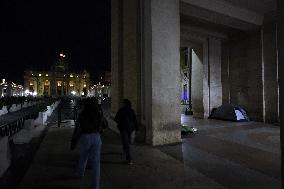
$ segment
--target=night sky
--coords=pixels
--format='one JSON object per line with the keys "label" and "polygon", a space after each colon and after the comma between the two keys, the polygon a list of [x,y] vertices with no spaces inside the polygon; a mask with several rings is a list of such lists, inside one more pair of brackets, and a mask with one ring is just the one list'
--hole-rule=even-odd
{"label": "night sky", "polygon": [[0,4],[0,79],[4,78],[23,84],[23,74],[25,69],[32,68],[36,70],[49,70],[51,66],[55,61],[58,54],[62,49],[66,54],[68,59],[70,70],[75,71],[86,69],[90,72],[93,79],[105,70],[110,70],[110,0],[94,1],[74,1],[60,0],[56,1],[38,0],[1,0]]}

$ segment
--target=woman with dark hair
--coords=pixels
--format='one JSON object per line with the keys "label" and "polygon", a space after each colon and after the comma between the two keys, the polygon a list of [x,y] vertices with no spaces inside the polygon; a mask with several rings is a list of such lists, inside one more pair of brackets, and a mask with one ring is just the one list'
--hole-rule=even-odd
{"label": "woman with dark hair", "polygon": [[78,170],[78,176],[82,179],[84,175],[87,162],[89,160],[92,165],[93,171],[93,184],[92,189],[99,189],[100,171],[100,161],[101,143],[102,145],[100,133],[102,132],[103,127],[102,123],[104,119],[102,112],[98,106],[96,99],[88,98],[83,101],[83,111],[79,114],[78,119],[72,139],[71,145],[71,149],[74,149],[76,144],[76,138],[79,138],[80,148],[80,156]]}
{"label": "woman with dark hair", "polygon": [[131,135],[134,130],[138,130],[138,128],[136,116],[134,111],[131,107],[131,103],[128,99],[124,99],[123,102],[123,106],[120,108],[115,117],[115,120],[117,124],[117,126],[120,132],[123,149],[124,152],[126,156],[126,159],[127,163],[131,165],[133,163],[132,160],[131,152],[130,151]]}

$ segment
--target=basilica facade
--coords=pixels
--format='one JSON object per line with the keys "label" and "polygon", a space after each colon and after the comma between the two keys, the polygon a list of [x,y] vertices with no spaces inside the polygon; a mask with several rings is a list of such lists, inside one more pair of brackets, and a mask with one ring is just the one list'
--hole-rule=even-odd
{"label": "basilica facade", "polygon": [[68,64],[66,60],[66,56],[64,53],[60,53],[58,59],[49,71],[39,71],[29,70],[25,71],[24,78],[24,87],[26,95],[43,96],[50,96],[54,97],[65,96],[88,96],[91,83],[90,78],[90,74],[85,70],[77,73],[69,71]]}

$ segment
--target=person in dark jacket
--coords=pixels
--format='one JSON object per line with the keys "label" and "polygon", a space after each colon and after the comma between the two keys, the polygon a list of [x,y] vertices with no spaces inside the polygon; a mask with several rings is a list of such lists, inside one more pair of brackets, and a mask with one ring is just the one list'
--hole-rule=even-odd
{"label": "person in dark jacket", "polygon": [[103,124],[102,123],[104,118],[102,112],[99,107],[95,98],[88,98],[83,101],[83,108],[81,112],[78,117],[77,123],[74,131],[71,143],[71,149],[74,149],[78,138],[80,145],[80,156],[78,168],[78,176],[82,179],[84,175],[88,159],[92,165],[93,173],[92,180],[93,184],[92,189],[99,189],[100,171],[100,165],[101,145],[102,143],[100,134],[102,131]]}
{"label": "person in dark jacket", "polygon": [[131,136],[131,135],[134,130],[138,130],[136,115],[134,111],[131,107],[131,103],[128,99],[124,99],[122,108],[119,109],[115,117],[115,121],[120,132],[123,149],[124,152],[126,156],[126,160],[128,164],[132,164],[132,158],[130,150]]}

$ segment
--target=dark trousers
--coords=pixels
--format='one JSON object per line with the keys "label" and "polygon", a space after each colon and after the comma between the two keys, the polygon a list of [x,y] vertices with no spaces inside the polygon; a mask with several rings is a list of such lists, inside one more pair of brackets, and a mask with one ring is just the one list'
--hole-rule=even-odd
{"label": "dark trousers", "polygon": [[126,158],[127,161],[131,161],[132,159],[130,149],[131,136],[131,132],[129,131],[120,131],[121,138],[124,154],[125,152]]}

